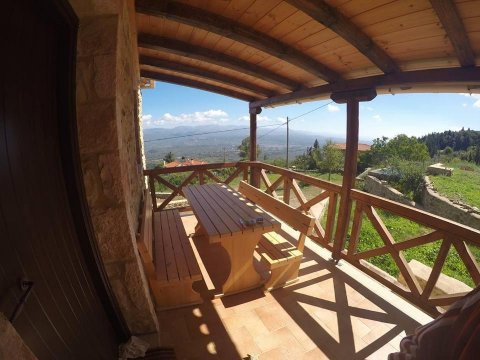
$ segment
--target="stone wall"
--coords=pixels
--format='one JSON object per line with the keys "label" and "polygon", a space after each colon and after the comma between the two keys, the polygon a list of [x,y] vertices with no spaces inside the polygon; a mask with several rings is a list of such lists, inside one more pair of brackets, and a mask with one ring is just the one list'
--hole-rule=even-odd
{"label": "stone wall", "polygon": [[136,62],[136,37],[133,22],[134,0],[70,0],[80,20],[77,55],[77,111],[78,131],[83,174],[89,208],[101,255],[113,290],[123,315],[132,334],[144,334],[158,331],[158,324],[146,279],[136,246],[139,206],[144,187],[142,171],[142,165],[138,163],[135,130],[136,122],[135,99],[138,93],[138,66]]}
{"label": "stone wall", "polygon": [[473,208],[468,206],[454,203],[447,198],[442,196],[435,191],[428,177],[424,177],[427,184],[422,194],[422,203],[424,210],[443,217],[447,217],[452,220],[471,227],[480,230],[480,213]]}
{"label": "stone wall", "polygon": [[365,191],[375,195],[383,197],[390,200],[405,204],[411,206],[415,206],[415,202],[412,201],[404,196],[403,194],[387,184],[385,181],[380,180],[372,176],[368,175],[364,177],[364,187]]}
{"label": "stone wall", "polygon": [[[426,185],[422,193],[421,206],[422,209],[431,213],[457,222],[470,227],[480,230],[480,213],[477,209],[461,204],[456,204],[436,192],[427,177],[425,177]],[[411,206],[416,206],[415,202],[411,201],[395,189],[389,186],[386,182],[369,175],[365,177],[365,182],[364,189],[369,193]]]}
{"label": "stone wall", "polygon": [[0,359],[31,360],[36,360],[37,358],[23,341],[19,334],[17,333],[15,329],[4,315],[0,312]]}

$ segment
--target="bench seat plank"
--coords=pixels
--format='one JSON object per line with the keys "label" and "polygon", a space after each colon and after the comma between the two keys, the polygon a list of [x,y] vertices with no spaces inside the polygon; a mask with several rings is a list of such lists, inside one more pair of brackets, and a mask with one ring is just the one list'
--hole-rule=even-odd
{"label": "bench seat plank", "polygon": [[192,246],[183,226],[179,211],[174,211],[175,222],[177,225],[179,233],[182,233],[182,236],[180,236],[180,243],[186,262],[188,268],[188,272],[192,280],[201,280],[203,277],[199,266],[192,249]]}

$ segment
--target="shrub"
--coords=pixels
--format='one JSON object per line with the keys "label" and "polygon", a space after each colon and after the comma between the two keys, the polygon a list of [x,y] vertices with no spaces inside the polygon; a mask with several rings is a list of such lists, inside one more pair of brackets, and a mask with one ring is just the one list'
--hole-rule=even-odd
{"label": "shrub", "polygon": [[394,167],[396,171],[397,175],[393,181],[395,182],[400,191],[414,200],[414,201],[419,202],[421,199],[422,193],[425,186],[425,167],[423,163],[419,163],[403,161],[399,161]]}

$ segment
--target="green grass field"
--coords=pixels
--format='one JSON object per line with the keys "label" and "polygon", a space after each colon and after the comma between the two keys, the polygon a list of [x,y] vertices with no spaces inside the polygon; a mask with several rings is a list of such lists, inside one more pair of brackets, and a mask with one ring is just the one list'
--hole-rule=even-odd
{"label": "green grass field", "polygon": [[480,167],[468,162],[453,161],[444,165],[455,168],[451,177],[440,175],[429,177],[437,191],[441,194],[452,200],[460,201],[469,205],[480,208]]}

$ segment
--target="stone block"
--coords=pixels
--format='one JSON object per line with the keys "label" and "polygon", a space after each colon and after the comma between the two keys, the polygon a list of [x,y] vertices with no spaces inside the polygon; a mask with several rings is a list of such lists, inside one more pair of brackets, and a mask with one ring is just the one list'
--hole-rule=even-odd
{"label": "stone block", "polygon": [[90,16],[94,16],[112,14],[118,14],[120,10],[123,0],[100,0],[102,1],[94,0],[68,0],[74,9],[76,14],[81,18]]}
{"label": "stone block", "polygon": [[148,294],[148,286],[140,271],[141,265],[135,260],[130,262],[110,264],[106,265],[107,272],[114,292],[122,312],[130,330],[134,334],[142,334],[158,332],[158,323],[153,305]]}
{"label": "stone block", "polygon": [[102,16],[88,17],[81,19],[80,23],[77,50],[77,56],[81,57],[88,56],[93,56],[109,54],[115,54],[117,43],[118,15],[108,15],[106,16]]}
{"label": "stone block", "polygon": [[118,261],[125,261],[135,259],[136,247],[132,246],[132,236],[129,225],[125,208],[119,207],[121,208],[110,208],[103,213],[98,215],[93,215],[92,219],[102,260],[106,263]]}
{"label": "stone block", "polygon": [[77,106],[85,104],[94,99],[94,91],[93,87],[94,81],[94,76],[93,57],[87,57],[85,58],[77,58],[76,77],[77,88],[76,89],[76,96]]}
{"label": "stone block", "polygon": [[94,153],[118,150],[118,142],[116,122],[116,104],[114,100],[107,100],[100,102],[95,102],[77,106],[77,116],[78,132],[80,149],[82,153]]}
{"label": "stone block", "polygon": [[36,360],[37,358],[23,341],[23,340],[5,316],[0,312],[0,359],[31,360]]}
{"label": "stone block", "polygon": [[[460,281],[451,277],[441,273],[437,282],[435,286],[432,291],[432,295],[440,295],[460,293],[464,292],[468,292],[472,290],[472,288]],[[413,273],[417,279],[421,288],[424,289],[432,270],[432,268],[416,260],[412,260],[408,263]],[[403,277],[401,273],[398,278],[398,281],[403,284],[406,285],[405,279]]]}
{"label": "stone block", "polygon": [[100,55],[94,57],[94,85],[95,93],[98,99],[114,99],[116,94],[117,81],[115,72],[116,66],[116,58],[115,54],[108,54],[106,55]]}
{"label": "stone block", "polygon": [[124,204],[124,199],[122,186],[119,178],[121,175],[119,171],[118,155],[111,153],[99,154],[101,155],[91,154],[87,154],[83,155],[82,164],[82,168],[87,198],[88,203],[90,207],[92,215],[101,214],[111,208],[116,208]]}

